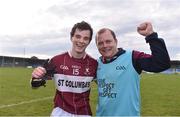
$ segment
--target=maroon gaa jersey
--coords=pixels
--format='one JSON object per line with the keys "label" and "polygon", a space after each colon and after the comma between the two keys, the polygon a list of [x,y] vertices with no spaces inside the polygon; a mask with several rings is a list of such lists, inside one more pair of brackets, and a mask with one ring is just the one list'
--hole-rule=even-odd
{"label": "maroon gaa jersey", "polygon": [[96,74],[97,65],[97,61],[88,55],[87,54],[81,59],[77,59],[72,57],[69,51],[60,55],[58,55],[52,58],[48,66],[50,67],[54,67],[56,72],[54,75],[53,79],[55,83],[56,88],[56,92],[54,100],[54,105],[55,107],[59,107],[64,110],[70,113],[78,115],[92,115],[92,114],[89,102],[90,89],[90,85],[91,81],[95,78]]}

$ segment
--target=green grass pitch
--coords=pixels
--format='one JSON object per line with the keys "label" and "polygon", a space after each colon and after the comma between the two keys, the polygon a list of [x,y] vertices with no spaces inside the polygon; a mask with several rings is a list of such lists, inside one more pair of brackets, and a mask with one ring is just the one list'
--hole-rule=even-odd
{"label": "green grass pitch", "polygon": [[[46,87],[42,87],[38,89],[32,89],[29,83],[31,75],[32,69],[24,68],[0,68],[0,116],[49,116],[52,110],[53,106],[53,98],[55,91],[54,85],[52,81],[48,81]],[[180,74],[147,74],[143,73],[141,76],[141,104],[142,102],[141,115],[144,116],[180,116]],[[97,99],[97,87],[95,83],[92,83],[92,85],[90,101],[93,113],[94,116],[95,114]]]}

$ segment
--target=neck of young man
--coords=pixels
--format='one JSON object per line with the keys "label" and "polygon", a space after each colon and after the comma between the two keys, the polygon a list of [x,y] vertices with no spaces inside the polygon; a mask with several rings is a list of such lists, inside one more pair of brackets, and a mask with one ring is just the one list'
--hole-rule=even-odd
{"label": "neck of young man", "polygon": [[76,52],[72,50],[71,49],[70,53],[73,58],[82,59],[80,58],[85,58],[86,54],[86,52],[85,51],[80,53]]}

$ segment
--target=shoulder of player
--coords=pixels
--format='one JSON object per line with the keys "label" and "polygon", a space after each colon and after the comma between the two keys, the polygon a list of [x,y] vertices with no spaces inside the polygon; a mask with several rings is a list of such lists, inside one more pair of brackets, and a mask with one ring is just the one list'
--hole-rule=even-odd
{"label": "shoulder of player", "polygon": [[64,56],[68,55],[68,52],[63,52],[63,53],[56,55],[50,59],[52,60],[56,60],[59,59],[57,60],[61,59],[60,60],[64,58]]}
{"label": "shoulder of player", "polygon": [[95,64],[97,64],[97,60],[88,54],[86,54],[86,57],[87,59]]}

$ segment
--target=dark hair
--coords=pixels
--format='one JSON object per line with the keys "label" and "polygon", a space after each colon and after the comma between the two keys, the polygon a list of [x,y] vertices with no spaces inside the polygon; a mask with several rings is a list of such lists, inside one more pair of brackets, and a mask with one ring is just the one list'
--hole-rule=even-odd
{"label": "dark hair", "polygon": [[115,31],[110,30],[112,29],[107,28],[103,28],[99,30],[96,35],[96,39],[97,41],[97,36],[107,31],[110,31],[111,34],[116,41],[116,36],[114,32]]}
{"label": "dark hair", "polygon": [[83,30],[89,30],[90,32],[90,42],[92,40],[93,30],[91,27],[91,25],[84,21],[77,23],[73,26],[73,27],[70,34],[72,39],[72,37],[73,37],[76,30],[76,29]]}

